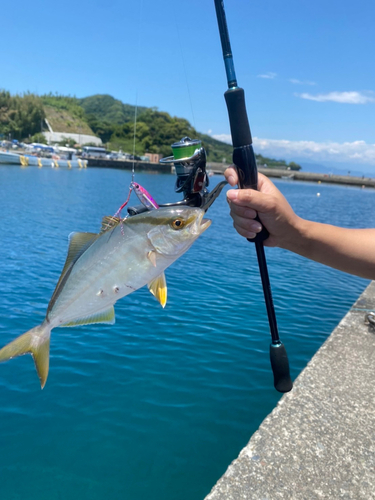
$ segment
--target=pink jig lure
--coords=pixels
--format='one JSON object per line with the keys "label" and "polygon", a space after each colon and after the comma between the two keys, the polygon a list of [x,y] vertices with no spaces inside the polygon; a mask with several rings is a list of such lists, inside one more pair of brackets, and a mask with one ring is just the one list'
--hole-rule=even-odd
{"label": "pink jig lure", "polygon": [[157,209],[160,207],[159,206],[156,202],[146,190],[140,185],[139,184],[132,181],[131,184],[131,188],[133,188],[137,196],[143,205],[149,210]]}
{"label": "pink jig lure", "polygon": [[133,181],[130,184],[128,196],[126,200],[116,213],[115,216],[118,216],[129,201],[132,189],[134,191],[138,198],[145,207],[149,210],[158,209],[159,205],[156,202],[148,192],[148,191],[139,184]]}

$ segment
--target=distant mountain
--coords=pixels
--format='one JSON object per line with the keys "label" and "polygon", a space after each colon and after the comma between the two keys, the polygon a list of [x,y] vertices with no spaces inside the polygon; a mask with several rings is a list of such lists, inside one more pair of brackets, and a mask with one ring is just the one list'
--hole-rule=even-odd
{"label": "distant mountain", "polygon": [[309,172],[328,174],[341,175],[349,175],[361,177],[361,176],[370,177],[375,177],[375,169],[370,170],[368,169],[361,170],[361,166],[357,164],[348,164],[326,163],[325,165],[312,162],[305,161],[301,159],[299,163],[302,167],[304,171]]}

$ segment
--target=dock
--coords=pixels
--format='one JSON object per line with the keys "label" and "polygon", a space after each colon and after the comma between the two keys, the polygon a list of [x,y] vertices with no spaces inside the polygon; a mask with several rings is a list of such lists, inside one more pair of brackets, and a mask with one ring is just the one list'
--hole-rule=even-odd
{"label": "dock", "polygon": [[266,418],[237,458],[230,466],[205,500],[339,500],[375,500],[375,329],[366,320],[370,311],[375,311],[375,282],[372,282],[298,377],[291,392],[283,395],[273,412]]}

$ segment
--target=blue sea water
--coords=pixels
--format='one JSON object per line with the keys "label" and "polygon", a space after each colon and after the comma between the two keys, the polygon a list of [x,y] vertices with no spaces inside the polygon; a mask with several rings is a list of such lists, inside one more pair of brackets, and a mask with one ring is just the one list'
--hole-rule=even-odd
{"label": "blue sea water", "polygon": [[[166,272],[169,295],[164,311],[145,288],[119,301],[116,307],[116,324],[55,329],[52,334],[50,372],[45,389],[41,391],[31,356],[24,356],[0,365],[0,500],[196,500],[203,499],[282,395],[274,390],[269,361],[270,337],[254,247],[234,231],[223,192],[208,212],[213,223],[189,251]],[[0,346],[43,321],[47,305],[65,261],[68,235],[73,231],[98,231],[102,216],[113,214],[126,198],[130,172],[102,169],[73,170],[25,168],[0,166],[0,284]],[[287,348],[293,379],[297,376],[367,285],[368,281],[336,271],[280,249],[266,249],[269,270],[281,338]],[[373,227],[375,218],[375,191],[335,186],[279,181],[277,185],[300,216],[349,227]],[[137,174],[136,179],[161,203],[180,199],[174,192],[175,176]],[[213,177],[212,186],[222,179]]]}

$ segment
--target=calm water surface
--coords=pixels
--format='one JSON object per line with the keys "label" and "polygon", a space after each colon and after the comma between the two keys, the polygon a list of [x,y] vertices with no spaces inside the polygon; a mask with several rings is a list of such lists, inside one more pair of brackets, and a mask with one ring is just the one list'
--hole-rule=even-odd
{"label": "calm water surface", "polygon": [[[50,372],[45,389],[41,391],[31,356],[24,356],[0,365],[0,499],[5,500],[196,500],[204,497],[280,398],[274,389],[268,356],[270,338],[254,247],[234,232],[223,193],[208,212],[213,224],[187,253],[166,272],[169,290],[168,303],[164,311],[145,288],[121,300],[116,306],[116,324],[55,329],[52,334]],[[113,214],[125,199],[130,179],[128,172],[103,169],[69,170],[25,168],[0,166],[0,284],[0,346],[42,321],[65,259],[68,235],[73,231],[98,231],[102,216]],[[322,266],[280,249],[266,249],[280,333],[288,352],[293,378],[297,376],[369,282]],[[375,219],[375,191],[281,181],[276,183],[300,216],[349,227],[372,227]],[[180,199],[174,192],[175,176],[138,174],[135,178],[161,203]],[[210,184],[215,185],[222,178],[213,178]]]}

